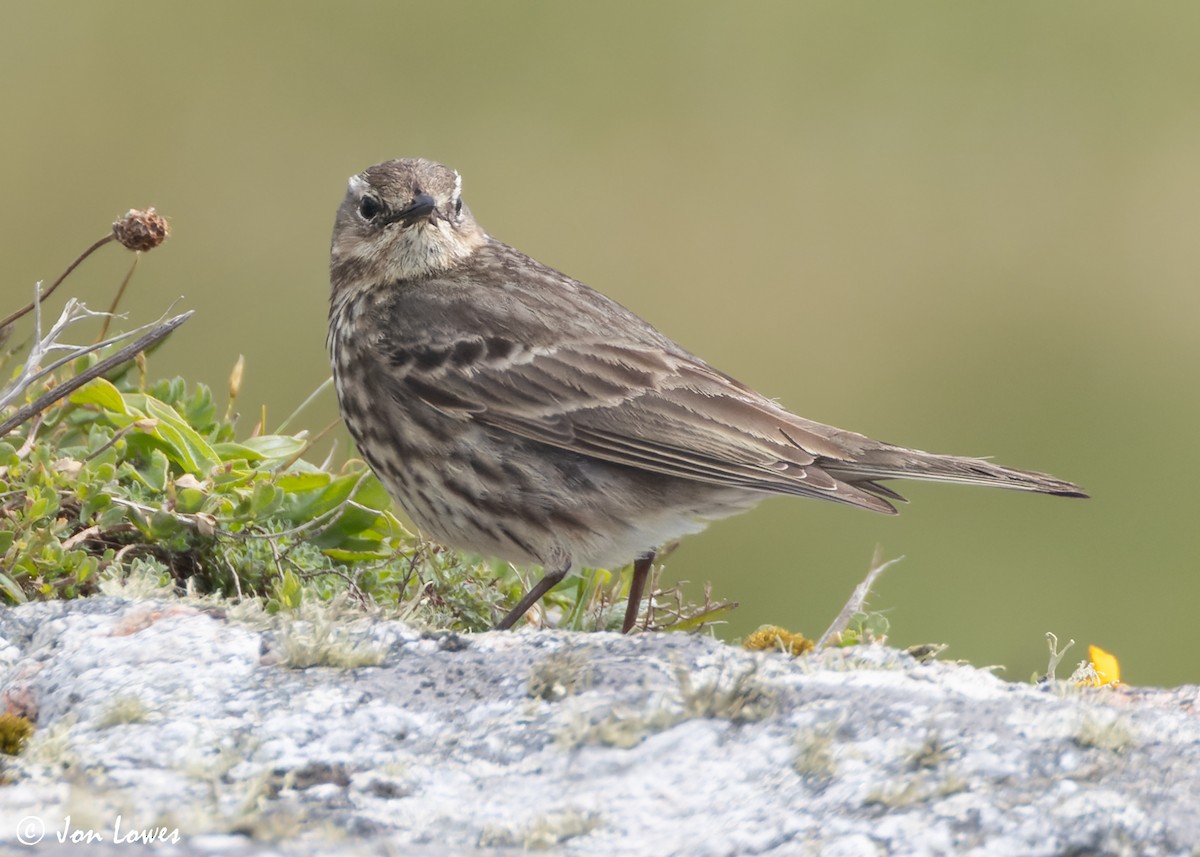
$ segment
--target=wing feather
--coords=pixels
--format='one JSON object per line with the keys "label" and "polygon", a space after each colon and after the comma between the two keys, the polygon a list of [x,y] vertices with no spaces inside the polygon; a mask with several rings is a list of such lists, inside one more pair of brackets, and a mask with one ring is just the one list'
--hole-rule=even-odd
{"label": "wing feather", "polygon": [[528,439],[608,461],[666,475],[749,490],[820,497],[886,511],[895,509],[872,492],[873,485],[855,486],[837,479],[819,465],[818,458],[844,459],[849,455],[834,437],[825,436],[770,401],[691,356],[608,342],[575,342],[555,347],[527,348],[497,345],[493,336],[491,348],[470,347],[459,341],[415,356],[397,356],[391,361],[404,392],[433,407]]}

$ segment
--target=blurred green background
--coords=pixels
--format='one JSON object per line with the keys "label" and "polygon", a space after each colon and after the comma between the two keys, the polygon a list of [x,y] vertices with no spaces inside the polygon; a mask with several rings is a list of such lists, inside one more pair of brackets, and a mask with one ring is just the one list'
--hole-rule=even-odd
{"label": "blurred green background", "polygon": [[[689,539],[669,560],[668,574],[743,603],[722,636],[737,637],[767,621],[819,634],[861,578],[876,547],[908,558],[884,578],[871,604],[889,611],[893,643],[949,642],[948,656],[1007,666],[1010,679],[1045,668],[1045,630],[1067,638],[1111,649],[1132,684],[1197,682],[1190,628],[1200,599],[1196,479],[1200,300],[1200,7],[1192,3],[506,3],[296,3],[110,4],[5,2],[0,9],[0,169],[5,309],[25,301],[127,208],[154,204],[173,220],[174,238],[144,260],[127,306],[133,322],[153,319],[176,297],[198,313],[153,360],[154,375],[183,374],[221,390],[239,352],[248,360],[240,407],[248,429],[264,404],[273,426],[329,374],[324,347],[328,233],[348,175],[391,156],[427,155],[460,169],[472,210],[492,234],[608,293],[705,358],[806,416],[927,450],[983,455],[1079,481],[1095,498],[1079,501],[948,486],[909,484],[911,503],[897,519],[809,501],[777,500]],[[129,262],[126,253],[106,251],[74,277],[71,291],[102,309]],[[336,415],[331,394],[304,417],[314,430]]]}

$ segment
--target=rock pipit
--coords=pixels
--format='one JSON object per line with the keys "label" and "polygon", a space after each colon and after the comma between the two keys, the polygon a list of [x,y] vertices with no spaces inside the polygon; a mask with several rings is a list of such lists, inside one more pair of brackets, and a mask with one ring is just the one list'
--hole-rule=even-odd
{"label": "rock pipit", "polygon": [[331,247],[331,303],[328,342],[338,397],[347,427],[368,464],[423,533],[441,543],[522,564],[540,564],[546,574],[495,627],[508,629],[573,568],[636,565],[623,629],[632,628],[655,549],[778,493],[811,497],[893,514],[901,496],[882,481],[905,478],[996,486],[1058,495],[1084,496],[1078,486],[1043,474],[1008,468],[981,459],[933,454],[889,444],[801,418],[686,351],[639,317],[596,291],[487,235],[464,204],[459,173],[427,159],[382,162],[353,177],[336,218]]}

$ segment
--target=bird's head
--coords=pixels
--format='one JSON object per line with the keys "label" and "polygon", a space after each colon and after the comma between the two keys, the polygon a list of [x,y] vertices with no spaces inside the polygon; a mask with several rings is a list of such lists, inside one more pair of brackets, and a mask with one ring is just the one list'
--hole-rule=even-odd
{"label": "bird's head", "polygon": [[336,218],[331,245],[331,280],[335,292],[345,287],[370,286],[434,276],[454,266],[487,240],[487,236],[476,223],[461,197],[461,177],[457,171],[426,159],[398,159],[373,166],[350,178],[348,190]]}

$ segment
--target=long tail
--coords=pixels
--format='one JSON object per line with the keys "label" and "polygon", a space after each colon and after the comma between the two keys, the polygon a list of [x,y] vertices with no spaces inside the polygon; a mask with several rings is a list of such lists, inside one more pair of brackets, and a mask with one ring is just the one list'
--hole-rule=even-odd
{"label": "long tail", "polygon": [[862,451],[852,460],[837,461],[826,459],[821,461],[822,469],[836,478],[888,499],[903,500],[902,496],[888,487],[878,484],[878,480],[898,478],[990,486],[1064,496],[1087,498],[1087,494],[1077,485],[1046,474],[1001,466],[984,459],[936,454],[882,444],[876,448]]}

